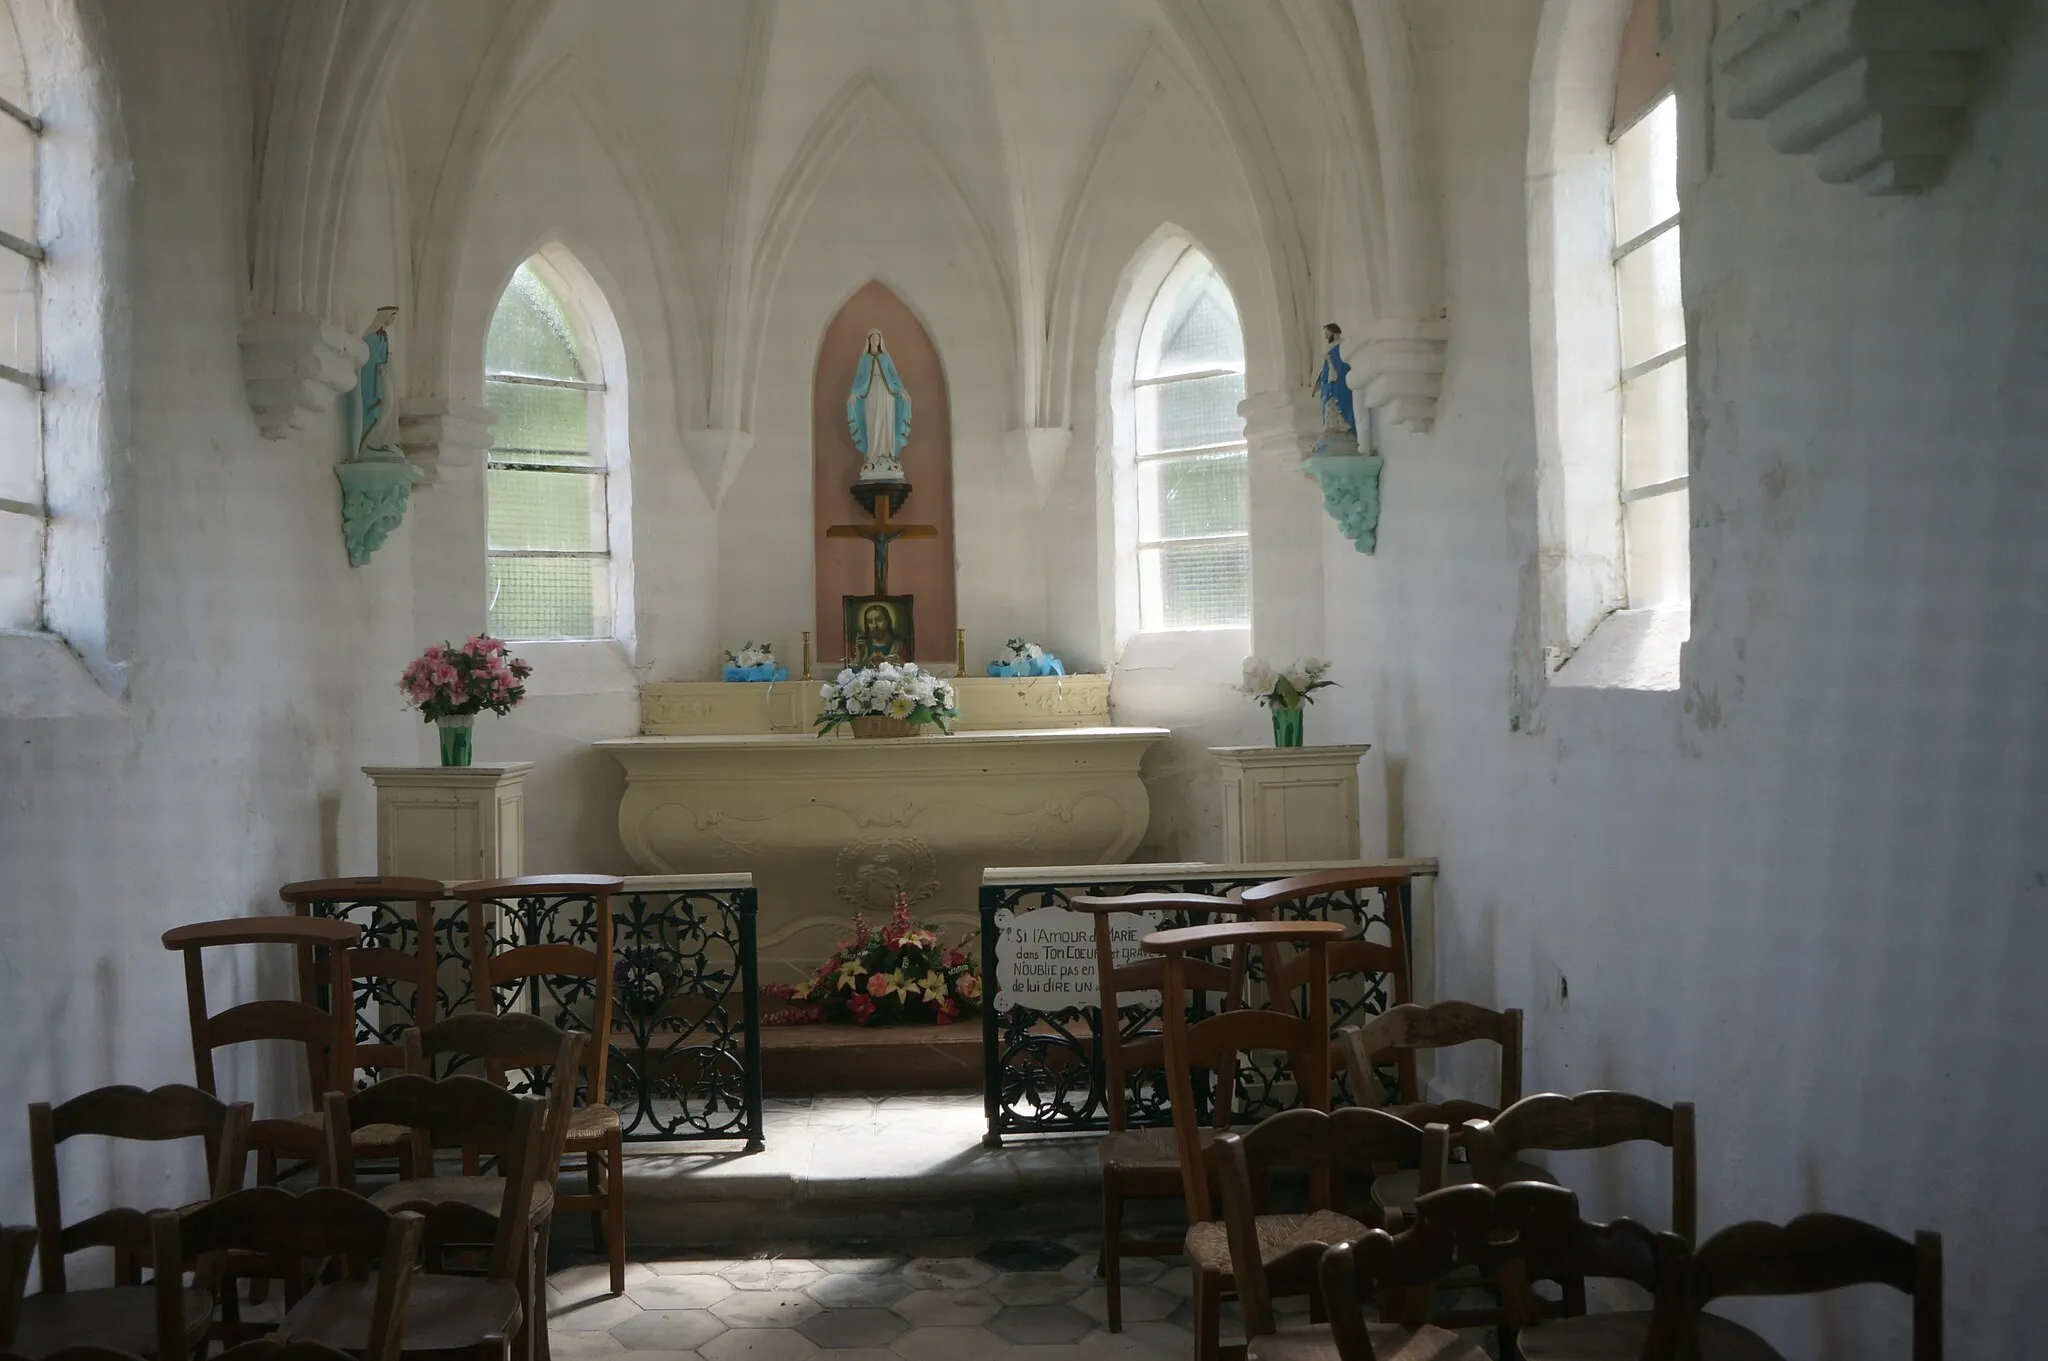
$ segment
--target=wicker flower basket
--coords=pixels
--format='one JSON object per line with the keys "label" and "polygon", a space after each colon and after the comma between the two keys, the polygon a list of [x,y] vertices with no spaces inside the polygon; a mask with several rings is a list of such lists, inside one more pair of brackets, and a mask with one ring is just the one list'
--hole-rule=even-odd
{"label": "wicker flower basket", "polygon": [[856,738],[905,738],[918,736],[922,728],[906,720],[884,715],[864,715],[850,719],[849,724]]}

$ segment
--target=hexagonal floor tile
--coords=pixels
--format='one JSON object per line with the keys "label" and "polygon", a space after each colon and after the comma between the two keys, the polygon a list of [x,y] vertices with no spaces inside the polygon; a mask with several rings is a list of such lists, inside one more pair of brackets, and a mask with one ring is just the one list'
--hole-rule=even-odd
{"label": "hexagonal floor tile", "polygon": [[549,1327],[554,1332],[588,1332],[605,1331],[638,1315],[642,1307],[628,1296],[601,1295],[590,1299],[551,1302],[549,1313]]}
{"label": "hexagonal floor tile", "polygon": [[1087,1287],[1057,1271],[1000,1272],[988,1286],[989,1291],[1005,1305],[1026,1305],[1068,1303]]}
{"label": "hexagonal floor tile", "polygon": [[[548,1273],[548,1286],[566,1299],[583,1299],[610,1295],[610,1275],[608,1262],[579,1262]],[[625,1266],[624,1277],[627,1288],[650,1278],[653,1274],[647,1266],[639,1262],[629,1261]]]}
{"label": "hexagonal floor tile", "polygon": [[880,1242],[853,1241],[833,1244],[821,1249],[821,1253],[830,1253],[811,1258],[811,1264],[830,1274],[874,1275],[898,1272],[910,1258],[892,1245]]}
{"label": "hexagonal floor tile", "polygon": [[1059,1271],[1078,1255],[1075,1249],[1062,1242],[1047,1240],[1007,1240],[989,1244],[976,1254],[977,1259],[1001,1272]]}
{"label": "hexagonal floor tile", "polygon": [[681,1309],[643,1311],[639,1316],[610,1330],[610,1335],[623,1346],[632,1351],[691,1350],[726,1331],[727,1324],[704,1309],[685,1308]]}
{"label": "hexagonal floor tile", "polygon": [[1191,1298],[1194,1288],[1192,1270],[1175,1260],[1163,1272],[1150,1283],[1152,1287],[1183,1299]]}
{"label": "hexagonal floor tile", "polygon": [[1086,1316],[1064,1305],[1025,1305],[1004,1307],[987,1326],[989,1331],[1017,1345],[1071,1344],[1078,1342],[1092,1330],[1093,1324]]}
{"label": "hexagonal floor tile", "polygon": [[649,1351],[642,1350],[621,1353],[621,1361],[702,1361],[701,1354],[694,1350],[669,1350]]}
{"label": "hexagonal floor tile", "polygon": [[[1120,1263],[1119,1274],[1123,1284],[1150,1284],[1169,1268],[1160,1259],[1149,1257],[1124,1257]],[[1093,1250],[1088,1250],[1060,1271],[1070,1279],[1090,1285],[1099,1283],[1098,1260]]]}
{"label": "hexagonal floor tile", "polygon": [[715,1275],[743,1264],[750,1259],[729,1257],[703,1257],[684,1255],[660,1260],[650,1260],[646,1265],[655,1276],[693,1275]]}
{"label": "hexagonal floor tile", "polygon": [[[1122,1320],[1127,1324],[1138,1322],[1160,1321],[1166,1319],[1180,1302],[1179,1298],[1149,1287],[1125,1283],[1121,1291]],[[1107,1327],[1107,1290],[1099,1286],[1090,1289],[1071,1301],[1071,1306],[1103,1326]]]}
{"label": "hexagonal floor tile", "polygon": [[931,1358],[943,1358],[947,1361],[990,1361],[1008,1348],[1008,1343],[981,1327],[918,1327],[898,1337],[891,1345],[892,1352],[911,1361],[927,1361]]}
{"label": "hexagonal floor tile", "polygon": [[986,1323],[1002,1306],[986,1291],[978,1289],[954,1289],[950,1290],[918,1290],[894,1302],[892,1309],[911,1324],[920,1328],[954,1326],[976,1327]]}
{"label": "hexagonal floor tile", "polygon": [[553,1361],[623,1361],[627,1354],[626,1349],[607,1332],[572,1333],[568,1332],[556,1332],[550,1334],[549,1349]]}
{"label": "hexagonal floor tile", "polygon": [[805,1293],[830,1308],[881,1307],[891,1304],[911,1290],[910,1284],[899,1275],[872,1275],[835,1274],[825,1276],[805,1288]]}
{"label": "hexagonal floor tile", "polygon": [[984,1284],[995,1276],[993,1269],[970,1257],[920,1257],[909,1262],[902,1270],[902,1277],[915,1288],[922,1290],[943,1290],[968,1288]]}
{"label": "hexagonal floor tile", "polygon": [[699,1351],[706,1361],[811,1361],[823,1355],[814,1344],[795,1329],[743,1329],[728,1331],[706,1344]]}
{"label": "hexagonal floor tile", "polygon": [[740,1263],[719,1273],[722,1278],[740,1290],[769,1290],[782,1291],[799,1290],[820,1278],[824,1273],[807,1259],[759,1258]]}
{"label": "hexagonal floor tile", "polygon": [[655,1276],[629,1289],[628,1296],[646,1310],[703,1309],[734,1293],[735,1287],[717,1275]]}
{"label": "hexagonal floor tile", "polygon": [[884,1347],[911,1328],[907,1322],[887,1308],[845,1308],[829,1310],[800,1324],[798,1330],[822,1348],[837,1349]]}
{"label": "hexagonal floor tile", "polygon": [[824,1306],[797,1290],[742,1290],[711,1306],[710,1311],[732,1328],[789,1328],[823,1311]]}

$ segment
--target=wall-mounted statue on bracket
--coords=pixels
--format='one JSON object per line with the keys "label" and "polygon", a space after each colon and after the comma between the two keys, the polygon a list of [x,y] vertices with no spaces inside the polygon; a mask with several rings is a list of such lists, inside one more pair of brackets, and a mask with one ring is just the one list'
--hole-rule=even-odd
{"label": "wall-mounted statue on bracket", "polygon": [[[1360,553],[1374,553],[1380,508],[1379,487],[1382,461],[1366,439],[1363,449],[1349,377],[1350,366],[1341,355],[1342,328],[1333,322],[1324,326],[1325,355],[1315,386],[1322,414],[1322,431],[1304,465],[1322,489],[1325,509]],[[1370,433],[1370,411],[1366,433]]]}
{"label": "wall-mounted statue on bracket", "polygon": [[350,565],[364,566],[402,520],[409,505],[410,489],[423,475],[404,457],[398,442],[396,404],[389,390],[390,338],[387,330],[399,312],[396,307],[379,308],[364,338],[369,354],[359,372],[349,455],[336,469],[342,488],[342,526]]}
{"label": "wall-mounted statue on bracket", "polygon": [[912,403],[878,328],[868,331],[845,406],[853,444],[863,457],[859,482],[904,480],[899,458],[910,434]]}

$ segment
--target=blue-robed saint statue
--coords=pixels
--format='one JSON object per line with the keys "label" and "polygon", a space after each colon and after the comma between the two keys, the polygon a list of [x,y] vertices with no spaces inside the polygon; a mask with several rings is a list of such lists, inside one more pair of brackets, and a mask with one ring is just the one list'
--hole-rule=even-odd
{"label": "blue-robed saint statue", "polygon": [[901,481],[904,477],[899,458],[910,434],[911,400],[884,343],[881,330],[869,330],[853,379],[846,406],[848,425],[855,448],[863,455],[859,481]]}
{"label": "blue-robed saint statue", "polygon": [[1358,431],[1355,415],[1354,396],[1347,380],[1351,367],[1341,356],[1341,328],[1334,322],[1324,327],[1327,350],[1316,383],[1316,391],[1321,408],[1324,431],[1344,431],[1356,435]]}
{"label": "blue-robed saint statue", "polygon": [[368,357],[358,373],[358,434],[351,457],[356,461],[383,462],[403,459],[397,435],[396,413],[388,389],[390,350],[389,326],[399,310],[394,307],[380,308],[363,338],[368,348]]}

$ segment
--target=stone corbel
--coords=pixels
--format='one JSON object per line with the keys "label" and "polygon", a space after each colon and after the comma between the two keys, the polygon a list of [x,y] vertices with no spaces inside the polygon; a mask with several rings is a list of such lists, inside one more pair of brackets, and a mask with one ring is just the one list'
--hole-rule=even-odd
{"label": "stone corbel", "polygon": [[1325,510],[1336,522],[1340,530],[1360,553],[1375,553],[1380,503],[1380,479],[1384,460],[1379,455],[1350,452],[1313,455],[1306,462],[1306,466],[1321,488]]}
{"label": "stone corbel", "polygon": [[1381,411],[1393,423],[1422,433],[1433,426],[1444,377],[1448,344],[1448,326],[1441,320],[1378,321],[1365,327],[1357,337],[1342,341],[1342,356],[1351,367],[1349,382],[1361,406]]}
{"label": "stone corbel", "polygon": [[335,469],[343,490],[342,519],[347,554],[351,566],[364,566],[402,521],[408,507],[411,489],[422,473],[409,462],[401,459],[344,462]]}
{"label": "stone corbel", "polygon": [[419,469],[423,486],[439,485],[447,473],[481,467],[484,454],[490,449],[496,416],[489,408],[453,399],[435,398],[402,404],[399,425],[401,446],[412,464]]}
{"label": "stone corbel", "polygon": [[718,507],[754,446],[755,436],[750,432],[734,429],[700,428],[683,431],[683,447],[705,495],[714,510]]}
{"label": "stone corbel", "polygon": [[1784,153],[1815,155],[1821,180],[1853,184],[1872,195],[1917,194],[1939,181],[1963,131],[1964,113],[1980,81],[1979,55],[1993,39],[1991,24],[1982,0],[1762,0],[1731,23],[1715,42],[1715,61],[1724,80],[1725,105],[1733,118],[1766,119],[1770,144]]}
{"label": "stone corbel", "polygon": [[1027,427],[1005,431],[1002,437],[1002,447],[1005,464],[1027,467],[1038,505],[1044,506],[1049,500],[1071,444],[1072,431],[1062,427]]}
{"label": "stone corbel", "polygon": [[1320,412],[1315,397],[1305,392],[1265,391],[1249,395],[1238,405],[1237,412],[1245,424],[1247,446],[1256,460],[1278,460],[1287,466],[1300,466],[1322,433]]}
{"label": "stone corbel", "polygon": [[282,440],[313,425],[333,409],[338,398],[356,386],[360,367],[368,357],[366,342],[311,315],[271,313],[245,318],[241,329],[240,346],[247,397],[261,433],[270,440]]}

